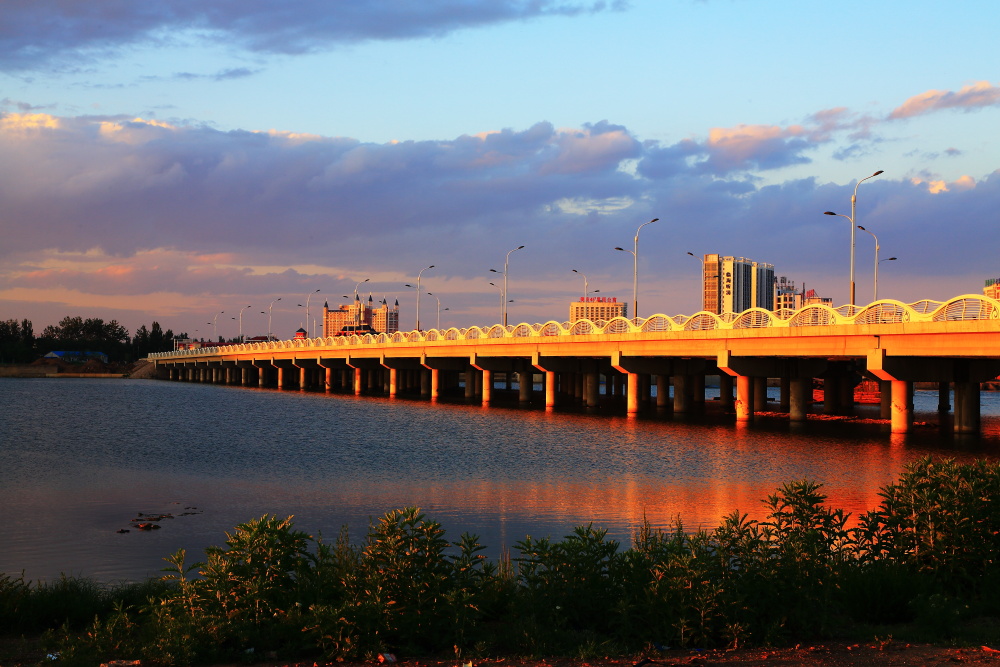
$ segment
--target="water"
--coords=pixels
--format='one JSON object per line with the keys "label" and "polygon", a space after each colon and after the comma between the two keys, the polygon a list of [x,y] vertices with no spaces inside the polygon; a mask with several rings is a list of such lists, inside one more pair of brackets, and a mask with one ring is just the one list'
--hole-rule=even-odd
{"label": "water", "polygon": [[[166,556],[183,546],[197,560],[205,546],[222,543],[234,524],[266,514],[294,515],[297,528],[332,539],[345,524],[355,540],[362,538],[370,520],[396,508],[415,505],[443,524],[452,540],[464,532],[478,533],[493,558],[527,535],[561,537],[577,525],[593,522],[626,543],[643,518],[666,527],[679,515],[687,527],[712,527],[735,509],[761,518],[761,499],[785,481],[810,479],[822,482],[833,506],[857,513],[876,506],[878,488],[895,479],[906,462],[927,453],[966,459],[1000,456],[1000,395],[983,393],[984,437],[956,439],[931,427],[904,437],[888,435],[884,425],[813,422],[796,427],[781,420],[763,420],[741,429],[725,418],[682,419],[577,413],[381,399],[142,380],[96,380],[0,379],[0,571],[49,580],[64,572],[110,582],[156,576]],[[139,513],[173,512],[158,531],[140,532],[130,526]],[[936,421],[937,392],[917,392],[917,420]],[[864,407],[869,416],[877,417],[877,407]]]}

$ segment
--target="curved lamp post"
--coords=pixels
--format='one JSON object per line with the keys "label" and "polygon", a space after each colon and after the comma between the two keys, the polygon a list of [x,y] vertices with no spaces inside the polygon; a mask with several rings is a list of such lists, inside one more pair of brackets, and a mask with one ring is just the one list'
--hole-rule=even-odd
{"label": "curved lamp post", "polygon": [[213,343],[218,342],[217,329],[217,319],[220,314],[224,314],[224,311],[221,311],[215,315],[211,323],[213,326]]}
{"label": "curved lamp post", "polygon": [[499,299],[500,297],[499,306],[500,310],[499,314],[499,318],[498,322],[502,323],[503,319],[504,301],[504,292],[501,286],[497,285],[493,282],[489,282],[489,284],[497,288],[499,292]]}
{"label": "curved lamp post", "polygon": [[503,293],[502,322],[503,326],[507,327],[507,303],[509,302],[507,298],[508,292],[507,288],[508,282],[508,274],[509,258],[512,253],[525,247],[524,245],[521,245],[507,252],[505,259],[503,275],[504,279]]}
{"label": "curved lamp post", "polygon": [[[441,304],[440,299],[435,295],[433,293],[427,292],[428,295],[434,297],[437,303],[437,324],[436,328],[440,331],[440,324]],[[447,307],[443,310],[449,310]]]}
{"label": "curved lamp post", "polygon": [[645,226],[657,222],[660,218],[654,218],[648,222],[644,223],[638,227],[634,239],[634,249],[630,251],[620,247],[616,247],[615,250],[632,253],[634,259],[633,282],[633,320],[638,323],[637,294],[637,267],[639,231]]}
{"label": "curved lamp post", "polygon": [[875,242],[874,279],[874,296],[873,301],[878,301],[878,279],[879,257],[880,246],[878,238],[872,231],[860,225],[856,227],[872,236]]}
{"label": "curved lamp post", "polygon": [[[876,268],[881,262],[892,261],[897,261],[898,257],[892,257],[883,259],[877,261]],[[876,274],[876,281],[875,285],[876,293],[876,301],[877,299],[877,271]]]}
{"label": "curved lamp post", "polygon": [[584,295],[586,300],[590,293],[599,293],[601,290],[595,290],[592,292],[589,289],[588,278],[585,274],[575,269],[572,269],[572,272],[577,273],[584,278],[585,288]]}
{"label": "curved lamp post", "polygon": [[855,265],[856,213],[856,198],[858,187],[863,182],[884,173],[883,170],[878,170],[871,175],[862,179],[857,182],[851,200],[851,213],[850,217],[830,211],[825,211],[824,214],[829,215],[843,217],[851,222],[850,274],[850,304],[855,305]]}
{"label": "curved lamp post", "polygon": [[271,341],[273,337],[272,332],[272,308],[275,302],[280,301],[281,299],[280,297],[270,302],[268,310],[268,341]]}
{"label": "curved lamp post", "polygon": [[[306,319],[305,328],[307,331],[307,335],[312,336],[309,332],[310,325],[309,312],[309,303],[312,295],[321,291],[322,290],[318,289],[314,291],[316,292],[308,293],[305,306],[306,314]],[[303,306],[303,304],[297,304],[299,307]]]}
{"label": "curved lamp post", "polygon": [[242,324],[242,314],[245,309],[252,307],[249,305],[242,308],[239,312],[239,339],[241,343],[243,343]]}
{"label": "curved lamp post", "polygon": [[420,296],[421,292],[420,287],[420,282],[423,271],[430,269],[435,268],[435,265],[431,265],[422,269],[418,273],[418,277],[416,283],[417,296],[416,305],[416,330],[420,332]]}

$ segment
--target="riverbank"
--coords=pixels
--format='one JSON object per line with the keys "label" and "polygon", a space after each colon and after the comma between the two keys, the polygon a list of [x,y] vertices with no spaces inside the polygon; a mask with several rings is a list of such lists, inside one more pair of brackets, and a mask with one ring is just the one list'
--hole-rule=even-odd
{"label": "riverbank", "polygon": [[155,377],[155,365],[143,359],[127,365],[118,363],[108,364],[93,361],[82,364],[70,364],[49,360],[40,360],[30,364],[0,365],[0,378],[45,378],[56,379],[79,378],[118,378],[149,379]]}

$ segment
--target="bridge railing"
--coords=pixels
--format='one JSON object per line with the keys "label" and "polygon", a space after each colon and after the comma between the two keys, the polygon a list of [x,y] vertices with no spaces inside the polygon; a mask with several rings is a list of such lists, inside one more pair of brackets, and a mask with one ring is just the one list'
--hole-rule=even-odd
{"label": "bridge railing", "polygon": [[894,300],[880,300],[864,306],[847,305],[836,308],[818,304],[807,305],[797,310],[770,311],[756,308],[739,313],[714,314],[703,310],[690,316],[656,314],[647,318],[602,320],[554,321],[539,324],[495,325],[490,326],[357,335],[223,345],[150,354],[150,358],[165,358],[301,348],[379,345],[403,343],[508,338],[622,334],[634,333],[805,327],[811,326],[855,325],[1000,319],[1000,302],[985,296],[972,294],[959,296],[946,301],[923,300],[910,304]]}

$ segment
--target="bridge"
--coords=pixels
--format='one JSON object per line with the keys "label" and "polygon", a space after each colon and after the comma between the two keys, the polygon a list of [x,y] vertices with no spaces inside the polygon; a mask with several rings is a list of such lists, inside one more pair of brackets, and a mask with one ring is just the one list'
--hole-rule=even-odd
{"label": "bridge", "polygon": [[787,412],[791,421],[805,421],[812,405],[814,380],[821,378],[824,390],[823,413],[844,414],[853,408],[853,388],[862,377],[880,382],[882,418],[890,420],[893,433],[906,433],[913,427],[913,382],[937,382],[940,411],[950,410],[949,399],[954,391],[953,430],[958,433],[980,432],[980,384],[1000,376],[1000,302],[981,295],[963,295],[944,302],[925,300],[909,304],[885,299],[863,306],[810,305],[797,310],[770,311],[753,309],[737,314],[656,315],[646,318],[479,327],[357,335],[214,346],[151,354],[159,377],[172,380],[349,391],[395,396],[408,391],[435,401],[446,391],[464,391],[467,398],[491,404],[500,385],[510,391],[512,377],[518,377],[518,399],[523,403],[536,402],[533,377],[541,373],[545,408],[571,402],[598,406],[602,375],[607,396],[624,401],[629,416],[651,407],[683,413],[704,408],[706,375],[719,375],[721,406],[744,423],[766,408],[768,379],[780,382],[779,412]]}

